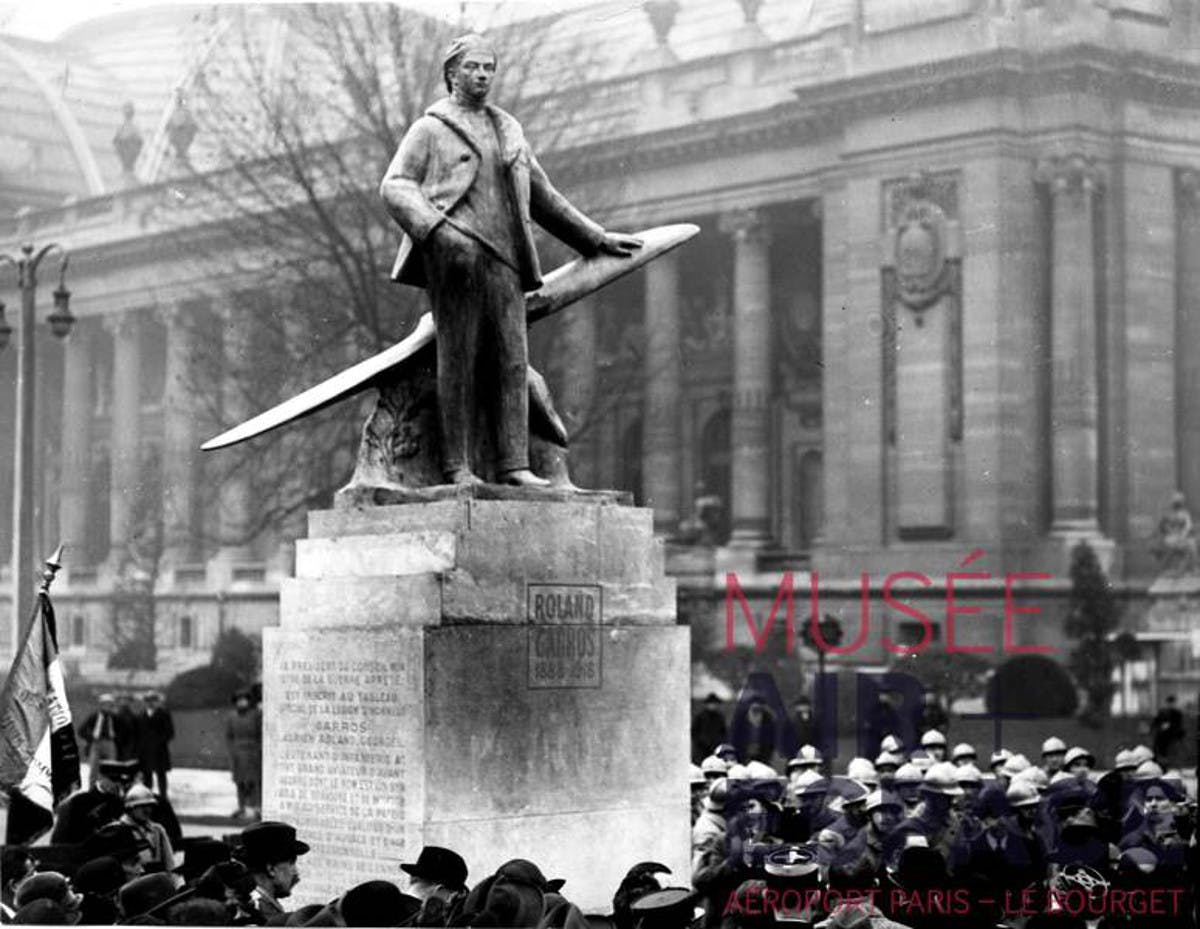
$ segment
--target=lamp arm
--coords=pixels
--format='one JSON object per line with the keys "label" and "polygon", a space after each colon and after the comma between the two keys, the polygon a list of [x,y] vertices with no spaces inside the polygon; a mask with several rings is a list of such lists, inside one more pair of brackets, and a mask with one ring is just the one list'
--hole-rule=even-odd
{"label": "lamp arm", "polygon": [[62,246],[55,242],[51,242],[40,249],[35,256],[30,259],[29,266],[32,273],[36,274],[37,269],[42,259],[52,252],[56,250],[62,254],[60,266],[61,273],[65,273],[68,254]]}

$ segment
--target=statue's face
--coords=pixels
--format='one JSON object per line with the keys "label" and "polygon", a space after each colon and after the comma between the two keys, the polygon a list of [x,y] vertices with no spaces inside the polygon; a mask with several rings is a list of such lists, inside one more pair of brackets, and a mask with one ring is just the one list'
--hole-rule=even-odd
{"label": "statue's face", "polygon": [[467,51],[451,69],[450,75],[452,90],[476,102],[484,102],[489,92],[497,69],[494,55],[484,51]]}

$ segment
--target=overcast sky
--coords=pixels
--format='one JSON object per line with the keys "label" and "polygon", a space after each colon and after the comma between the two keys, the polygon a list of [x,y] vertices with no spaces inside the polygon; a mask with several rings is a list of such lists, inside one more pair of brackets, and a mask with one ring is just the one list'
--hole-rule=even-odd
{"label": "overcast sky", "polygon": [[[54,39],[69,27],[79,22],[113,12],[165,5],[182,0],[19,0],[0,0],[0,32],[46,40]],[[465,0],[467,10],[490,11],[499,6],[518,15],[532,15],[587,5],[597,0]],[[402,0],[403,5],[433,12],[443,11],[449,16],[457,16],[463,0]],[[629,6],[641,6],[641,0],[629,0]]]}

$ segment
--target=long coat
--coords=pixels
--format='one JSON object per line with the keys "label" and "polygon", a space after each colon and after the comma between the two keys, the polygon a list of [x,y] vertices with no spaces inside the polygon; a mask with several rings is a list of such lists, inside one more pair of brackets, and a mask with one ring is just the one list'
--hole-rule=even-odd
{"label": "long coat", "polygon": [[[454,210],[472,188],[481,166],[482,148],[470,127],[457,116],[457,107],[446,97],[434,104],[407,131],[381,184],[381,194],[391,214],[405,232],[392,273],[392,280],[424,287],[427,280],[419,246]],[[516,245],[522,286],[527,292],[541,286],[541,271],[535,247],[532,225],[534,221],[560,240],[586,255],[596,252],[605,235],[603,229],[576,209],[551,183],[528,145],[518,120],[499,108],[488,104],[486,109],[498,136],[500,155],[510,187],[511,202],[518,214]]]}
{"label": "long coat", "polygon": [[137,716],[137,730],[138,756],[141,764],[144,768],[155,771],[171,769],[171,762],[169,744],[175,735],[172,717],[166,709],[160,708],[152,712],[146,712]]}
{"label": "long coat", "polygon": [[228,715],[226,730],[226,743],[229,754],[233,781],[237,783],[261,783],[262,715],[260,708],[251,706],[244,714],[234,710]]}

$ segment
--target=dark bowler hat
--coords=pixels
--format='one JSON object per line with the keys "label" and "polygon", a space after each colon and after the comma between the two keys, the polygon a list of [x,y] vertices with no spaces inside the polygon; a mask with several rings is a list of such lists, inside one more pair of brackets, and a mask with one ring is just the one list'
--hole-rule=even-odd
{"label": "dark bowler hat", "polygon": [[695,896],[690,888],[672,887],[647,894],[633,903],[631,909],[634,925],[640,929],[685,929],[693,921]]}
{"label": "dark bowler hat", "polygon": [[184,847],[184,862],[173,870],[186,880],[191,881],[199,877],[213,865],[231,860],[233,850],[227,843],[208,837],[194,839]]}
{"label": "dark bowler hat", "polygon": [[74,880],[74,886],[81,892],[104,896],[114,893],[127,881],[124,869],[116,858],[109,856],[101,856],[85,862],[77,871]]}
{"label": "dark bowler hat", "polygon": [[143,915],[176,895],[175,879],[168,873],[161,872],[142,876],[127,883],[120,889],[120,904],[126,918],[130,918]]}
{"label": "dark bowler hat", "polygon": [[276,821],[264,821],[252,825],[244,829],[241,834],[243,858],[247,862],[269,864],[292,860],[309,852],[310,846],[296,838],[296,829],[288,824]]}
{"label": "dark bowler hat", "polygon": [[524,859],[512,859],[499,867],[496,872],[496,877],[502,877],[513,883],[524,884],[531,886],[543,892],[557,892],[566,883],[564,879],[553,879],[547,880],[536,864]]}
{"label": "dark bowler hat", "polygon": [[468,871],[466,864],[463,858],[451,850],[436,846],[425,846],[421,851],[415,863],[401,863],[400,869],[410,875],[435,884],[441,884],[453,889],[461,889],[465,887]]}
{"label": "dark bowler hat", "polygon": [[131,826],[124,823],[116,822],[104,826],[98,830],[83,843],[82,856],[87,860],[104,856],[110,856],[120,861],[135,857],[148,847],[148,843],[140,839]]}
{"label": "dark bowler hat", "polygon": [[400,891],[396,885],[387,881],[374,880],[357,885],[344,893],[340,903],[340,912],[347,927],[363,926],[404,926],[421,908],[421,901]]}

